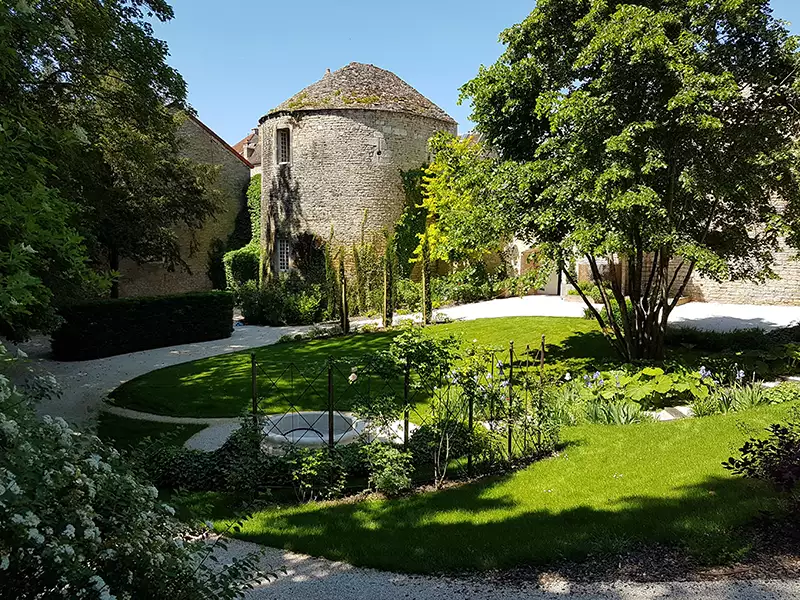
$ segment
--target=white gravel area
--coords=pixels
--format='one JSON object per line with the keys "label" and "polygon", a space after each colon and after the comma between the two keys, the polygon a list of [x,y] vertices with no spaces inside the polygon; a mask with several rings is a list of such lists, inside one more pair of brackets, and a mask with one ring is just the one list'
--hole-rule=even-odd
{"label": "white gravel area", "polygon": [[[345,563],[325,560],[267,547],[262,563],[264,570],[286,568],[286,573],[248,593],[247,600],[328,600],[333,599],[360,600],[554,600],[561,598],[573,598],[585,600],[653,600],[657,599],[690,600],[786,600],[800,597],[800,582],[775,580],[639,583],[617,581],[586,584],[571,583],[558,576],[541,577],[541,583],[498,582],[477,577],[466,578],[413,576],[354,567]],[[217,555],[223,562],[233,556],[263,549],[257,545],[234,540],[226,551],[218,550]]]}
{"label": "white gravel area", "polygon": [[727,331],[736,329],[759,328],[769,330],[788,326],[800,322],[800,306],[784,306],[742,305],[692,302],[676,307],[670,318],[670,323],[674,325],[689,326],[711,331]]}

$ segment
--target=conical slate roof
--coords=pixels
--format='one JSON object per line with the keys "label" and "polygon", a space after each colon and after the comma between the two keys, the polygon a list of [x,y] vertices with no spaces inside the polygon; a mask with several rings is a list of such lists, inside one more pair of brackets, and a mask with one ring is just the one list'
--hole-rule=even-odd
{"label": "conical slate roof", "polygon": [[345,109],[378,110],[416,114],[452,123],[456,122],[441,109],[397,76],[390,72],[371,65],[354,62],[332,73],[328,72],[321,80],[309,86],[262,117],[261,122],[273,115],[284,112],[309,111],[332,109]]}

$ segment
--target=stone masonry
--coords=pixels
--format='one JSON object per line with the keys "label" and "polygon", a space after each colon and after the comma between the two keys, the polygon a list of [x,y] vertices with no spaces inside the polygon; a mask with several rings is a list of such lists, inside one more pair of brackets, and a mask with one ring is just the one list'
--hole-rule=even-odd
{"label": "stone masonry", "polygon": [[190,271],[178,267],[170,273],[160,261],[139,265],[129,260],[122,260],[120,267],[120,297],[157,295],[212,290],[212,284],[207,274],[210,248],[216,239],[226,242],[234,227],[237,215],[245,205],[245,192],[250,179],[250,170],[252,166],[212,131],[196,118],[187,116],[178,131],[183,143],[183,155],[200,163],[219,165],[219,171],[215,184],[216,189],[223,195],[223,207],[217,215],[206,222],[202,229],[195,232],[196,248],[192,252],[190,232],[184,229],[178,231],[182,257],[189,266]]}
{"label": "stone masonry", "polygon": [[[355,63],[322,80],[331,95],[314,104],[310,102],[316,88],[312,86],[297,96],[300,100],[286,103],[262,119],[259,134],[262,151],[262,248],[274,247],[275,240],[267,240],[269,235],[291,240],[297,234],[310,232],[327,241],[333,226],[335,244],[348,246],[360,239],[362,222],[366,210],[365,234],[371,236],[391,229],[401,214],[405,199],[400,171],[422,167],[429,159],[427,141],[438,131],[456,132],[456,122],[394,75],[370,65],[359,65]],[[289,130],[290,150],[289,162],[279,164],[278,133],[280,129]],[[346,87],[352,82],[338,80],[339,74],[348,70],[366,78],[358,90]],[[390,93],[381,87],[384,78],[393,86],[396,81],[406,87]],[[400,104],[397,100],[405,100],[404,93],[417,104]],[[274,231],[270,224],[270,212],[274,215]],[[277,268],[273,255],[273,269]]]}

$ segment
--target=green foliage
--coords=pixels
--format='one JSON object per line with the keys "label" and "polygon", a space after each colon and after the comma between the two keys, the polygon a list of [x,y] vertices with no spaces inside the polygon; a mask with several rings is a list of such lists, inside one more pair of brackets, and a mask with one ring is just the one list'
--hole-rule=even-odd
{"label": "green foliage", "polygon": [[[499,158],[488,166],[475,157],[465,176],[454,170],[448,176],[450,189],[463,185],[482,198],[478,211],[505,215],[509,234],[536,240],[554,261],[569,268],[578,258],[588,260],[596,284],[602,285],[601,263],[608,258],[617,290],[626,289],[634,306],[640,307],[623,328],[607,322],[609,338],[624,359],[663,359],[667,318],[695,271],[718,281],[769,278],[782,217],[794,225],[800,214],[800,190],[796,169],[795,111],[785,108],[798,102],[797,41],[771,13],[767,2],[712,2],[609,3],[599,0],[540,0],[526,20],[501,34],[506,50],[499,60],[462,88],[463,98],[471,102],[477,129]],[[795,243],[800,226],[786,232]],[[787,203],[782,215],[775,196]]]}
{"label": "green foliage", "polygon": [[425,174],[425,168],[401,171],[401,175],[405,194],[405,205],[400,218],[394,227],[393,243],[397,260],[399,278],[408,278],[411,274],[415,252],[419,244],[419,237],[424,233],[427,219],[427,210],[423,205],[422,181]]}
{"label": "green foliage", "polygon": [[479,261],[462,269],[454,271],[448,275],[433,278],[431,283],[432,297],[434,305],[460,304],[476,302],[496,297],[499,282],[497,276],[488,273],[483,262]]}
{"label": "green foliage", "polygon": [[3,334],[23,339],[30,329],[52,329],[57,323],[54,308],[106,292],[109,276],[100,277],[90,272],[90,265],[116,272],[123,257],[142,262],[162,258],[170,269],[185,266],[175,228],[184,225],[190,234],[218,209],[219,196],[207,192],[216,170],[181,159],[177,133],[183,117],[175,112],[185,106],[186,84],[177,72],[166,64],[167,45],[153,37],[152,21],[170,21],[173,11],[164,0],[114,0],[100,4],[72,0],[35,2],[24,0],[0,5],[0,98],[0,191],[0,316]]}
{"label": "green foliage", "polygon": [[410,489],[412,484],[410,474],[412,469],[411,462],[411,455],[392,446],[378,443],[374,443],[363,447],[369,467],[369,482],[372,488],[388,496],[396,496]]}
{"label": "green foliage", "polygon": [[703,330],[691,327],[680,326],[667,329],[666,342],[671,346],[678,347],[682,346],[693,349],[714,352],[725,352],[772,351],[781,346],[800,341],[800,327],[793,326],[771,330],[766,330],[758,328],[738,329],[722,332]]}
{"label": "green foliage", "polygon": [[85,360],[155,348],[231,337],[233,314],[233,297],[229,292],[213,291],[151,297],[139,297],[96,301],[64,307],[60,312],[63,322],[52,336],[52,350],[57,360]]}
{"label": "green foliage", "polygon": [[786,402],[794,402],[800,400],[800,385],[796,382],[781,382],[776,386],[770,387],[765,389],[765,393],[770,404],[778,404]]}
{"label": "green foliage", "polygon": [[347,475],[342,457],[339,453],[334,451],[313,449],[293,448],[286,456],[295,490],[298,500],[303,501],[334,498],[341,495],[344,489]]}
{"label": "green foliage", "polygon": [[246,192],[247,204],[251,229],[251,235],[250,242],[259,242],[261,235],[261,211],[262,189],[262,174],[256,174],[252,176]]}
{"label": "green foliage", "polygon": [[243,587],[255,580],[258,555],[249,554],[222,566],[206,559],[216,544],[208,531],[179,522],[174,516],[175,510],[160,499],[158,490],[141,477],[139,471],[124,461],[115,449],[102,443],[97,437],[74,430],[62,419],[46,416],[39,421],[32,403],[56,392],[50,385],[37,382],[16,389],[4,375],[0,375],[0,542],[0,565],[2,572],[1,599],[66,598],[151,598],[155,600],[205,598],[232,599],[242,597]]}
{"label": "green foliage", "polygon": [[352,245],[350,253],[353,261],[353,276],[349,282],[349,315],[371,316],[381,313],[383,304],[383,254],[378,234],[367,238],[366,231],[367,212],[365,209],[362,220],[360,241]]}
{"label": "green foliage", "polygon": [[[601,293],[599,287],[594,282],[588,281],[578,281],[578,288],[593,302],[599,304],[603,302]],[[570,289],[567,295],[574,296],[578,296],[580,295],[577,289]]]}
{"label": "green foliage", "polygon": [[408,311],[415,311],[420,306],[422,293],[421,284],[410,279],[400,279],[396,281],[396,299],[398,308]]}
{"label": "green foliage", "polygon": [[730,457],[722,466],[738,475],[767,481],[785,491],[791,491],[795,489],[800,478],[800,412],[795,408],[786,425],[774,424],[767,428],[769,436],[764,439],[754,438],[745,443],[740,450],[740,457]]}
{"label": "green foliage", "polygon": [[702,399],[708,397],[714,384],[710,379],[695,371],[678,370],[667,374],[663,369],[655,367],[647,367],[629,374],[623,371],[596,372],[591,375],[584,375],[583,382],[594,398],[609,401],[624,400],[638,403],[648,408],[656,408],[685,403],[697,398]]}
{"label": "green foliage", "polygon": [[[423,188],[423,205],[427,213],[425,235],[430,247],[430,259],[450,262],[481,259],[486,254],[499,250],[504,240],[509,237],[504,225],[504,216],[487,205],[485,189],[490,183],[493,162],[487,158],[483,146],[471,138],[461,139],[440,131],[428,142],[435,159],[426,170]],[[421,257],[421,244],[416,251],[417,258]]]}
{"label": "green foliage", "polygon": [[260,245],[252,242],[242,248],[225,253],[223,260],[225,271],[225,276],[228,289],[235,292],[247,282],[257,282],[259,277],[260,261]]}
{"label": "green foliage", "polygon": [[419,374],[422,380],[428,380],[447,372],[457,357],[459,343],[457,339],[451,335],[441,338],[430,335],[422,328],[409,324],[404,326],[400,333],[393,339],[389,349],[389,355],[398,365],[403,366],[407,364]]}
{"label": "green foliage", "polygon": [[440,460],[440,454],[446,451],[446,457],[441,457],[447,460],[454,460],[466,456],[472,446],[475,435],[463,423],[443,418],[431,424],[426,424],[419,427],[414,431],[409,440],[409,448],[414,464],[420,466],[433,464]]}
{"label": "green foliage", "polygon": [[705,416],[745,410],[768,404],[777,403],[769,393],[769,389],[764,387],[760,382],[743,384],[738,382],[728,386],[721,386],[715,389],[708,397],[696,399],[692,405],[693,411],[696,416]]}
{"label": "green foliage", "polygon": [[309,325],[322,321],[325,314],[324,298],[322,285],[305,283],[296,275],[290,274],[289,276],[270,279],[260,286],[254,281],[248,281],[238,289],[239,301],[244,319],[247,324],[276,326],[287,325]]}

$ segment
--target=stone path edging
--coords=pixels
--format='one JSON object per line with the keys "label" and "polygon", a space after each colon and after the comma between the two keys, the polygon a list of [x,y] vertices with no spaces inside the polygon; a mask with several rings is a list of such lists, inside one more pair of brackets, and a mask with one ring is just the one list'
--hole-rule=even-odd
{"label": "stone path edging", "polygon": [[102,407],[102,411],[122,417],[137,420],[183,425],[209,425],[207,426],[238,424],[240,419],[231,417],[223,418],[208,418],[180,417],[148,413],[107,404]]}

